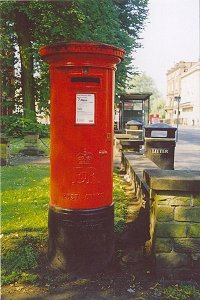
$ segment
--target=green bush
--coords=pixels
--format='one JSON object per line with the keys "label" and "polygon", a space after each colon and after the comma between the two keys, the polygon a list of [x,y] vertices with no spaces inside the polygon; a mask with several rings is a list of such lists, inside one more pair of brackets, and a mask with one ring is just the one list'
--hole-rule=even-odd
{"label": "green bush", "polygon": [[25,132],[29,132],[36,133],[40,135],[40,137],[48,137],[49,135],[49,125],[36,122],[34,119],[28,119],[16,114],[17,115],[7,116],[3,116],[2,119],[4,127],[4,131],[8,136],[19,137],[23,136]]}
{"label": "green bush", "polygon": [[168,299],[186,300],[190,299],[191,300],[199,300],[200,298],[200,292],[195,286],[187,284],[188,285],[180,285],[176,284],[178,285],[166,287],[163,291],[163,295]]}
{"label": "green bush", "polygon": [[165,299],[184,300],[200,300],[200,292],[198,288],[198,287],[191,283],[192,284],[188,283],[184,284],[183,283],[179,284],[172,284],[168,286],[157,285],[159,286],[154,289],[154,295],[156,298]]}

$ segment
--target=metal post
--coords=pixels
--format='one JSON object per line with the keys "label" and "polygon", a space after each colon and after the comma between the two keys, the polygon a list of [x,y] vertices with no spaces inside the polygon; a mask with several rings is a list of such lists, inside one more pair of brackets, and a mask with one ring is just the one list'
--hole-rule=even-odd
{"label": "metal post", "polygon": [[177,101],[178,108],[177,106],[178,110],[177,115],[177,126],[176,139],[176,143],[178,140],[178,132],[179,118],[179,109],[181,98],[180,96],[175,96],[174,99],[174,101]]}
{"label": "metal post", "polygon": [[150,108],[150,96],[148,99],[148,113],[147,120],[147,124],[149,124],[149,120]]}

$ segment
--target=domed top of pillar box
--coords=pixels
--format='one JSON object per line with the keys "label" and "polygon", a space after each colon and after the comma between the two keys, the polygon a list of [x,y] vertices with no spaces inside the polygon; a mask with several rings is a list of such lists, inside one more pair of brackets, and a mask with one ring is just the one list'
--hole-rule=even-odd
{"label": "domed top of pillar box", "polygon": [[112,45],[104,44],[106,43],[90,42],[77,42],[64,42],[42,47],[39,52],[42,57],[46,61],[52,66],[95,66],[100,67],[115,68],[116,64],[120,63],[123,59],[125,55],[125,50]]}

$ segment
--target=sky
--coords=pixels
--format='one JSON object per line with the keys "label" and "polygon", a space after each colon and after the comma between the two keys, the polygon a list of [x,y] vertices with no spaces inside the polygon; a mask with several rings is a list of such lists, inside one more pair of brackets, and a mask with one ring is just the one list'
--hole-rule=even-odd
{"label": "sky", "polygon": [[146,21],[145,31],[141,32],[140,36],[142,45],[142,48],[138,49],[136,53],[133,54],[134,61],[133,62],[134,66],[141,72],[145,72],[149,76],[153,78],[156,87],[165,98],[166,96],[166,75],[167,71],[180,61],[198,61],[200,57],[200,46],[199,27],[200,23],[199,18],[200,14],[199,10],[200,0],[149,0],[149,13],[148,18]]}

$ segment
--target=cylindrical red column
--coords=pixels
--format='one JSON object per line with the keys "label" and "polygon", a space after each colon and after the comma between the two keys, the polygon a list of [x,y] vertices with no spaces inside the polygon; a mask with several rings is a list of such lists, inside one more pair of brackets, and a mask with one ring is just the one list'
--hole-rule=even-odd
{"label": "cylindrical red column", "polygon": [[40,55],[49,63],[51,88],[51,194],[49,213],[49,257],[53,266],[78,273],[88,271],[95,271],[105,266],[112,256],[113,248],[113,218],[114,220],[112,194],[113,130],[114,77],[116,66],[124,57],[124,50],[111,45],[91,42],[72,42],[47,46],[40,49]]}

